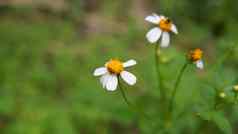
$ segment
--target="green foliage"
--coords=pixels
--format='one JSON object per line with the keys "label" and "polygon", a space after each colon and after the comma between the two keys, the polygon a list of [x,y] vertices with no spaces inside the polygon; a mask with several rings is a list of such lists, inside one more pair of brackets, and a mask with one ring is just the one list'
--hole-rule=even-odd
{"label": "green foliage", "polygon": [[[216,133],[232,134],[237,132],[235,125],[237,121],[237,106],[231,86],[238,83],[237,71],[238,63],[237,45],[238,41],[236,35],[238,31],[236,0],[228,0],[209,1],[183,0],[179,1],[173,0],[143,0],[137,3],[137,0],[129,1],[124,0],[120,1],[103,0],[99,2],[95,0],[73,0],[68,2],[68,10],[63,13],[46,13],[30,5],[20,6],[16,5],[7,7],[1,7],[0,38],[0,87],[1,91],[0,100],[0,134],[100,134],[121,133],[125,134],[138,133],[148,134],[165,133],[201,134]],[[162,50],[160,57],[161,65],[160,67],[168,99],[170,97],[178,74],[186,59],[185,55],[190,49],[199,47],[204,50],[205,70],[198,70],[193,64],[189,65],[184,74],[178,87],[178,91],[175,97],[175,106],[172,119],[162,112],[169,105],[161,101],[160,94],[158,90],[154,63],[154,45],[150,45],[145,39],[145,35],[149,28],[144,25],[144,13],[151,13],[145,9],[169,16],[178,27],[179,32],[178,36],[172,35],[170,47]],[[119,91],[113,92],[106,92],[101,86],[98,80],[92,74],[95,68],[102,66],[108,60],[115,57],[125,61],[129,59],[136,59],[138,64],[129,70],[137,76],[138,81],[136,85],[132,87],[125,85],[125,91],[129,100],[150,117],[150,119],[143,118],[126,105]],[[226,93],[226,98],[219,98],[220,91]],[[133,15],[135,11],[142,15]]]}
{"label": "green foliage", "polygon": [[223,113],[215,111],[209,111],[207,112],[203,112],[199,114],[202,119],[208,121],[212,123],[215,123],[220,130],[223,131],[224,134],[232,134],[232,128],[229,122],[226,117],[225,117]]}

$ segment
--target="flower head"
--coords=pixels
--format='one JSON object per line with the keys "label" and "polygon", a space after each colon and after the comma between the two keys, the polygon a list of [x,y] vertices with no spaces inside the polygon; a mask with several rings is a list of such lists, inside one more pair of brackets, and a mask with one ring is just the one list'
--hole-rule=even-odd
{"label": "flower head", "polygon": [[189,52],[188,56],[188,60],[191,61],[191,62],[196,64],[196,65],[199,69],[203,69],[204,68],[204,64],[202,60],[203,52],[201,49],[197,48],[198,49],[195,49]]}
{"label": "flower head", "polygon": [[136,64],[136,61],[134,60],[129,60],[125,62],[124,63],[117,59],[112,59],[107,62],[106,63],[104,67],[96,68],[93,74],[95,75],[93,76],[101,76],[100,79],[100,81],[103,86],[103,88],[105,88],[109,91],[113,91],[117,89],[118,82],[118,78],[121,77],[126,83],[130,85],[134,85],[136,82],[136,77],[131,73],[127,71],[125,71],[125,68],[132,66]]}
{"label": "flower head", "polygon": [[233,86],[233,91],[238,92],[238,85],[234,85],[236,86]]}
{"label": "flower head", "polygon": [[170,42],[170,37],[169,32],[174,32],[172,33],[178,34],[177,28],[176,27],[170,19],[165,17],[162,15],[160,16],[154,13],[154,14],[151,15],[146,17],[145,20],[152,23],[156,25],[157,26],[153,28],[147,33],[146,37],[150,43],[156,43],[159,39],[161,36],[161,47],[168,47]]}
{"label": "flower head", "polygon": [[227,95],[223,92],[219,93],[219,95],[220,98],[225,98],[226,96]]}

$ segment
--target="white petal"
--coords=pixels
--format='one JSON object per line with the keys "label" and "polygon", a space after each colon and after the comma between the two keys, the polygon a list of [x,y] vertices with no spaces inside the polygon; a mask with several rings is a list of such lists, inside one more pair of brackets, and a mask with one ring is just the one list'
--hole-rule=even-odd
{"label": "white petal", "polygon": [[147,34],[146,37],[150,43],[154,43],[157,42],[160,37],[162,32],[160,28],[154,27],[156,28],[151,29]]}
{"label": "white petal", "polygon": [[204,68],[204,64],[202,60],[200,60],[196,62],[196,66],[200,69],[203,69]]}
{"label": "white petal", "polygon": [[177,27],[173,24],[172,23],[171,31],[175,33],[176,34],[178,34]]}
{"label": "white petal", "polygon": [[136,77],[131,73],[126,71],[122,71],[121,74],[120,74],[123,80],[130,85],[134,85],[136,82]]}
{"label": "white petal", "polygon": [[123,63],[123,66],[124,68],[132,66],[137,64],[138,63],[134,60],[132,59],[130,60],[129,60]]}
{"label": "white petal", "polygon": [[108,80],[110,78],[110,74],[108,73],[100,77],[100,81],[103,86],[103,88],[105,88]]}
{"label": "white petal", "polygon": [[115,91],[117,87],[118,83],[118,80],[116,75],[109,75],[109,78],[107,79],[106,88],[108,91]]}
{"label": "white petal", "polygon": [[168,32],[163,32],[162,34],[161,47],[168,47],[170,42],[170,37]]}
{"label": "white petal", "polygon": [[159,19],[165,19],[167,18],[163,15],[158,16],[161,18]]}
{"label": "white petal", "polygon": [[99,76],[104,74],[107,73],[107,69],[105,67],[101,67],[96,69],[95,70],[93,74],[95,76]]}
{"label": "white petal", "polygon": [[153,13],[152,15],[146,17],[145,20],[152,23],[157,24],[160,22],[160,18],[157,14]]}

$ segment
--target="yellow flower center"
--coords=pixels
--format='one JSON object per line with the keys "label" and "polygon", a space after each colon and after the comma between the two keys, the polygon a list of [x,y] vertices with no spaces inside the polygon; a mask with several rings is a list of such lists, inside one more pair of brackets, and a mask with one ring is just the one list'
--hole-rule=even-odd
{"label": "yellow flower center", "polygon": [[191,61],[194,62],[201,60],[203,53],[201,49],[196,49],[192,51],[191,51],[188,56]]}
{"label": "yellow flower center", "polygon": [[164,31],[170,32],[171,30],[172,25],[172,21],[169,19],[162,19],[159,23],[159,27]]}
{"label": "yellow flower center", "polygon": [[107,65],[105,65],[109,72],[115,74],[120,74],[124,69],[123,64],[120,60],[114,59],[112,59],[105,64]]}

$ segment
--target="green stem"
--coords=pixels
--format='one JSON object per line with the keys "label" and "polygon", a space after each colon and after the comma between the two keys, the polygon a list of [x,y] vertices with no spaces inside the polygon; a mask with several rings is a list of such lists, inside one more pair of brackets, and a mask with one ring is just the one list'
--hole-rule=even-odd
{"label": "green stem", "polygon": [[238,97],[238,93],[236,91],[235,93],[235,97],[234,95],[235,101],[237,101]]}
{"label": "green stem", "polygon": [[165,95],[164,89],[163,80],[160,70],[159,55],[158,54],[159,48],[159,44],[156,44],[155,47],[155,61],[156,71],[158,84],[158,88],[160,91],[161,100],[164,101],[165,101],[166,93]]}
{"label": "green stem", "polygon": [[129,101],[126,96],[126,94],[122,87],[122,85],[120,81],[120,77],[118,77],[118,86],[122,96],[125,102],[128,106],[130,108],[141,117],[145,118],[146,119],[152,123],[153,126],[154,124],[152,120],[148,115],[143,112],[145,111],[142,111],[135,106],[131,103]]}
{"label": "green stem", "polygon": [[213,68],[215,73],[219,72],[216,70],[221,66],[223,65],[224,61],[230,57],[233,53],[235,49],[235,45],[233,45],[228,48],[227,49],[225,52],[227,52],[220,58],[219,59],[216,63],[217,64],[215,64],[211,67]]}
{"label": "green stem", "polygon": [[118,77],[119,83],[118,82],[119,89],[125,102],[128,106],[128,107],[132,107],[131,103],[129,102],[124,91],[121,86],[119,78]]}
{"label": "green stem", "polygon": [[220,76],[219,70],[224,64],[224,63],[226,60],[227,59],[234,53],[234,49],[236,48],[235,45],[233,45],[228,48],[227,49],[221,58],[219,58],[216,62],[211,68],[213,70],[212,75],[214,76],[212,76],[215,81],[214,80],[213,86],[216,87],[217,85],[217,84],[216,80],[218,76]]}
{"label": "green stem", "polygon": [[174,88],[172,92],[172,94],[169,107],[169,111],[172,113],[173,112],[174,102],[175,97],[178,89],[178,87],[181,81],[181,79],[189,63],[187,60],[186,62],[181,69],[175,83]]}
{"label": "green stem", "polygon": [[219,104],[218,99],[219,101],[219,90],[216,88],[214,88],[215,92],[214,101],[214,110],[217,110]]}

